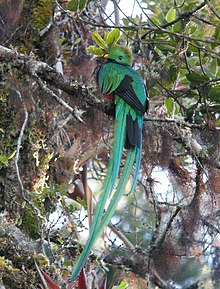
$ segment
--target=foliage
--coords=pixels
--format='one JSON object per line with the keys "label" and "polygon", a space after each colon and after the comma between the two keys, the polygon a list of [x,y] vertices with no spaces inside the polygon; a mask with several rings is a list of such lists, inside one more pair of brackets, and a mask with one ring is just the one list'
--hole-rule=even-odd
{"label": "foliage", "polygon": [[[214,106],[214,111],[210,112],[209,116],[212,120],[214,114],[218,121],[219,105],[219,100],[215,96],[219,87],[218,54],[215,43],[218,43],[220,39],[217,31],[219,31],[218,27],[215,27],[217,20],[213,15],[210,18],[211,29],[207,30],[208,26],[202,25],[205,14],[208,8],[206,7],[197,13],[196,17],[192,19],[190,17],[199,5],[198,1],[190,1],[190,3],[184,1],[183,5],[177,6],[168,5],[162,10],[154,8],[157,6],[150,6],[154,13],[150,18],[153,24],[156,18],[157,20],[156,25],[160,25],[164,29],[158,34],[156,30],[148,33],[147,34],[143,28],[142,37],[148,44],[155,42],[153,50],[160,58],[165,59],[164,64],[164,68],[169,66],[175,68],[166,72],[166,76],[158,85],[167,87],[167,93],[175,100],[180,114],[183,110],[186,114],[189,101],[195,104],[193,110],[196,115],[199,111],[205,117],[209,107]],[[201,45],[206,41],[200,40],[206,34],[208,39],[205,47]],[[155,86],[150,95],[154,96],[157,91],[158,86]],[[181,18],[185,15],[188,15],[188,18]],[[167,101],[164,102],[168,110]],[[195,121],[191,118],[189,121],[193,122]],[[179,100],[182,102],[178,105]]]}
{"label": "foliage", "polygon": [[69,1],[66,7],[66,9],[67,9],[74,12],[80,11],[85,8],[86,8],[86,6],[93,0],[72,0],[70,1]]}
{"label": "foliage", "polygon": [[96,31],[92,32],[92,38],[95,43],[100,47],[98,48],[94,46],[90,46],[86,49],[90,52],[94,54],[99,57],[102,57],[106,52],[107,54],[108,49],[115,45],[118,41],[120,36],[120,31],[117,27],[110,32],[104,34],[104,40]]}
{"label": "foliage", "polygon": [[8,165],[8,161],[13,158],[16,152],[15,150],[13,153],[7,156],[5,155],[0,155],[0,168],[1,170],[2,166],[7,166]]}

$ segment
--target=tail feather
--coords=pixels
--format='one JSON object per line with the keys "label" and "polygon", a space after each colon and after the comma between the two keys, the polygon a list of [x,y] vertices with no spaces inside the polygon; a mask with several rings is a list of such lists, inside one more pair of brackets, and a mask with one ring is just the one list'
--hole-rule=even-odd
{"label": "tail feather", "polygon": [[106,173],[110,173],[112,176],[112,185],[110,190],[112,191],[115,185],[118,176],[120,165],[121,158],[122,156],[126,133],[126,108],[119,104],[117,107],[116,114],[115,126],[114,131],[115,131],[114,138],[113,150],[112,157],[113,155],[111,162],[112,162],[112,166],[111,170]]}
{"label": "tail feather", "polygon": [[132,184],[130,190],[128,194],[131,194],[133,191],[136,185],[138,178],[139,171],[140,169],[141,160],[142,146],[142,138],[141,140],[140,147],[141,148],[137,149],[136,157],[136,161],[134,173]]}
{"label": "tail feather", "polygon": [[[132,192],[134,189],[136,185],[138,178],[138,176],[140,168],[141,161],[142,147],[142,132],[140,132],[139,137],[140,138],[139,141],[139,149],[137,149],[136,157],[136,161],[134,173],[132,184],[131,188],[128,194],[132,193]],[[142,131],[143,121],[143,117],[138,119],[138,124]]]}
{"label": "tail feather", "polygon": [[[111,219],[114,214],[117,205],[125,191],[125,188],[132,171],[133,165],[136,158],[139,154],[140,149],[135,148],[131,148],[128,153],[124,168],[118,185],[109,205],[99,225],[99,229],[96,233],[96,237],[100,235],[106,226],[107,226]],[[134,187],[133,184],[132,182],[132,187]],[[136,184],[136,179],[135,182]]]}
{"label": "tail feather", "polygon": [[122,156],[125,139],[126,125],[126,116],[127,108],[124,106],[119,104],[117,107],[117,117],[115,125],[115,132],[113,148],[113,156],[111,161],[107,170],[106,177],[102,189],[101,196],[96,208],[95,213],[88,240],[79,258],[76,263],[72,272],[71,281],[75,280],[89,255],[93,245],[96,239],[99,234],[99,226],[101,222],[103,213],[105,208],[105,205],[115,185],[118,176],[120,165],[120,161]]}
{"label": "tail feather", "polygon": [[[112,183],[112,175],[111,173],[107,173],[103,186],[103,188],[101,196],[96,208],[94,217],[92,225],[90,229],[89,237],[84,248],[79,257],[73,269],[71,276],[71,282],[75,280],[80,272],[82,267],[83,267],[89,255],[93,245],[96,239],[95,238],[95,234],[94,234],[101,221],[101,217],[104,211],[104,209],[110,190]],[[110,167],[107,169],[111,171],[113,167],[113,163],[110,163]]]}
{"label": "tail feather", "polygon": [[[131,174],[134,162],[139,153],[140,150],[136,148],[131,148],[128,153],[124,168],[119,183],[108,207],[103,217],[99,216],[100,217],[99,222],[95,222],[95,218],[94,221],[94,226],[92,226],[91,233],[85,247],[84,248],[76,264],[72,273],[72,276],[71,281],[75,280],[89,255],[93,245],[95,241],[100,235],[111,219],[114,214],[115,210],[116,207],[124,192],[125,187]],[[99,210],[98,205],[99,207],[99,202],[96,209],[96,212],[100,211]],[[97,213],[95,213],[96,217]]]}

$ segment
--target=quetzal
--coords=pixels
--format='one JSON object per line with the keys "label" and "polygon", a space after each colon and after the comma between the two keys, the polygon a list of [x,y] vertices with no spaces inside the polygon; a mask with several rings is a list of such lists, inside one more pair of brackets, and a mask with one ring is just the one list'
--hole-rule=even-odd
{"label": "quetzal", "polygon": [[[101,67],[98,72],[98,86],[101,93],[109,98],[113,98],[115,107],[115,123],[113,149],[106,175],[102,188],[100,198],[96,208],[92,224],[87,242],[73,270],[71,281],[75,280],[88,257],[94,243],[110,220],[114,213],[118,202],[125,191],[126,185],[131,174],[134,163],[135,165],[133,180],[130,190],[132,192],[136,184],[140,166],[142,146],[142,130],[144,113],[148,110],[147,92],[141,76],[132,68],[132,53],[128,48],[116,45],[108,49],[104,57],[108,60]],[[128,150],[125,164],[115,191],[113,192],[119,173],[120,164],[124,147]],[[108,207],[105,208],[107,200],[111,197]]]}

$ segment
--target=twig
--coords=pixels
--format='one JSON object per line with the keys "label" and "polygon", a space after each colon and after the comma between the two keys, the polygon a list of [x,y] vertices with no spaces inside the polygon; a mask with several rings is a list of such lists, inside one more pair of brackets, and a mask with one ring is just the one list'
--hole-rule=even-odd
{"label": "twig", "polygon": [[86,162],[83,166],[82,178],[82,182],[85,194],[85,198],[87,206],[88,217],[89,221],[89,228],[91,229],[92,224],[93,206],[93,201],[92,192],[88,185],[87,174],[87,164]]}
{"label": "twig", "polygon": [[126,236],[111,223],[110,222],[108,226],[117,236],[118,237],[122,240],[126,247],[132,250],[135,250],[135,246],[128,240]]}
{"label": "twig", "polygon": [[119,12],[119,5],[118,5],[116,0],[112,0],[114,7],[115,22],[115,25],[119,25],[120,21]]}
{"label": "twig", "polygon": [[[43,90],[47,93],[51,95],[63,106],[68,110],[70,111],[73,117],[77,120],[81,122],[83,122],[82,118],[80,116],[76,115],[76,107],[75,109],[73,108],[69,105],[61,98],[50,89],[48,87],[36,74],[35,77],[35,78],[37,82],[41,88]],[[83,114],[83,111],[82,112]]]}
{"label": "twig", "polygon": [[158,273],[157,273],[155,269],[150,269],[150,273],[151,273],[154,279],[155,284],[159,286],[159,288],[164,289],[174,289],[174,287],[170,284],[169,284],[160,277]]}
{"label": "twig", "polygon": [[16,89],[16,93],[23,105],[24,113],[24,121],[21,128],[17,143],[17,147],[15,157],[15,166],[17,175],[21,190],[22,195],[24,195],[24,189],[18,165],[19,157],[20,156],[21,142],[24,135],[24,132],[27,124],[28,118],[28,113],[27,109],[20,92],[17,90]]}
{"label": "twig", "polygon": [[154,246],[154,250],[156,248],[160,248],[162,245],[166,237],[169,232],[169,231],[171,228],[173,222],[176,217],[181,210],[182,208],[179,206],[178,205],[175,211],[171,217],[170,218],[167,224],[165,229],[164,230],[162,235],[156,243],[155,248]]}
{"label": "twig", "polygon": [[220,28],[220,25],[217,24],[209,21],[205,19],[199,17],[195,15],[192,16],[199,21],[203,22],[204,23],[215,27]]}
{"label": "twig", "polygon": [[44,289],[49,289],[49,288],[45,279],[35,259],[34,262],[34,263],[38,274],[40,278],[43,285]]}

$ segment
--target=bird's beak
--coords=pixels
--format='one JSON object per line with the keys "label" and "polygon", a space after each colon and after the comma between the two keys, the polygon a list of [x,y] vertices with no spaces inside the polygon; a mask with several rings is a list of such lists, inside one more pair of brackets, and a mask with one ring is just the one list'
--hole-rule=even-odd
{"label": "bird's beak", "polygon": [[109,58],[109,55],[108,54],[104,54],[104,56],[103,57],[107,59]]}

